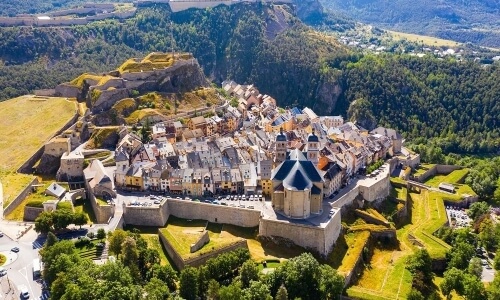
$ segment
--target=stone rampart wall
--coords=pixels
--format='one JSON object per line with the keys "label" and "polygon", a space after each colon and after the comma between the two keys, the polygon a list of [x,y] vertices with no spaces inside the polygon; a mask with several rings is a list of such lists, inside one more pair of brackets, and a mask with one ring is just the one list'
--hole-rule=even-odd
{"label": "stone rampart wall", "polygon": [[204,231],[200,237],[194,244],[190,245],[190,253],[193,253],[197,251],[202,248],[205,244],[209,243],[210,239],[209,235],[207,230],[204,230]]}
{"label": "stone rampart wall", "polygon": [[121,89],[106,90],[101,92],[101,94],[95,103],[92,104],[92,110],[95,111],[102,110],[100,109],[106,110],[110,108],[118,101],[129,97],[128,91],[124,88],[119,88]]}
{"label": "stone rampart wall", "polygon": [[198,267],[203,265],[210,259],[216,257],[219,255],[224,253],[233,251],[237,249],[243,248],[248,249],[247,241],[244,239],[241,240],[235,243],[219,249],[199,256],[185,261],[185,266]]}
{"label": "stone rampart wall", "polygon": [[330,222],[326,225],[324,235],[325,233],[325,247],[326,253],[330,253],[340,234],[342,230],[341,219],[341,212],[340,210],[334,214],[330,220]]}
{"label": "stone rampart wall", "polygon": [[165,248],[166,251],[169,257],[173,262],[178,271],[184,269],[185,265],[184,261],[180,255],[174,248],[160,230],[158,230],[158,233],[160,240]]}
{"label": "stone rampart wall", "polygon": [[284,237],[290,240],[297,245],[319,253],[325,256],[327,251],[325,243],[325,228],[309,226],[276,220],[265,219],[261,219],[259,227],[259,235],[270,237]]}
{"label": "stone rampart wall", "polygon": [[365,186],[361,185],[359,187],[359,192],[363,197],[366,201],[372,202],[378,199],[387,197],[389,195],[390,189],[390,178],[388,174],[387,176],[385,176],[380,180],[369,186]]}
{"label": "stone rampart wall", "polygon": [[358,195],[359,195],[359,190],[357,186],[356,187],[349,191],[344,195],[334,202],[333,205],[336,207],[341,207],[350,206]]}
{"label": "stone rampart wall", "polygon": [[428,178],[433,176],[437,174],[448,174],[456,170],[462,169],[462,167],[461,166],[451,165],[434,165],[434,166],[422,174],[418,176],[414,176],[410,178],[412,178],[412,180],[417,181],[422,183],[426,181]]}
{"label": "stone rampart wall", "polygon": [[[38,179],[39,178],[35,177],[9,204],[8,206],[4,208],[3,213],[4,217],[11,213],[17,206],[21,204],[21,203],[32,191],[32,185],[35,185],[39,183]],[[5,198],[4,201],[6,200]]]}
{"label": "stone rampart wall", "polygon": [[25,221],[35,221],[35,220],[44,210],[44,208],[32,207],[25,206],[24,210],[24,214],[23,219]]}
{"label": "stone rampart wall", "polygon": [[113,215],[114,210],[112,206],[108,205],[99,205],[92,190],[89,185],[87,180],[85,180],[85,185],[87,192],[88,198],[90,202],[95,215],[97,223],[103,224],[108,223],[108,221]]}
{"label": "stone rampart wall", "polygon": [[152,226],[163,227],[167,222],[169,215],[168,203],[164,201],[158,207],[124,206],[124,220],[125,224],[129,225],[146,226]]}
{"label": "stone rampart wall", "polygon": [[247,209],[218,205],[183,200],[171,199],[167,200],[170,214],[180,218],[189,219],[200,219],[215,223],[220,223],[231,224],[243,227],[254,227],[259,225],[260,211],[252,209]]}
{"label": "stone rampart wall", "polygon": [[58,96],[66,97],[71,98],[78,98],[79,94],[80,96],[81,91],[78,87],[65,83],[64,83],[56,86],[55,90],[55,94]]}
{"label": "stone rampart wall", "polygon": [[[359,255],[356,259],[353,269],[348,272],[345,277],[345,283],[344,287],[346,287],[354,283],[357,279],[360,274],[362,274],[361,270],[362,271],[364,267],[363,252],[364,251],[360,251]],[[362,248],[364,249],[365,247],[369,246],[370,242],[371,236],[370,236],[365,243]]]}
{"label": "stone rampart wall", "polygon": [[34,94],[37,96],[41,96],[50,97],[55,96],[56,92],[55,93],[55,89],[37,89],[39,90],[34,90]]}

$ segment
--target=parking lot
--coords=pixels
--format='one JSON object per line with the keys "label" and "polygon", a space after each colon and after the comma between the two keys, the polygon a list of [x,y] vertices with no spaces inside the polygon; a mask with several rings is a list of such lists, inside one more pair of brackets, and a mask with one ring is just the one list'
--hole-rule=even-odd
{"label": "parking lot", "polygon": [[471,226],[472,222],[472,221],[469,217],[465,211],[465,209],[460,208],[451,206],[447,206],[446,209],[447,215],[450,225],[450,227],[455,228],[466,228]]}
{"label": "parking lot", "polygon": [[161,195],[149,195],[142,193],[127,193],[119,195],[119,196],[126,204],[132,206],[157,207],[162,204],[165,200],[170,199],[186,201],[202,202],[209,204],[243,208],[260,210],[263,206],[266,198],[261,195],[230,195],[207,197],[194,196],[172,195],[167,196]]}

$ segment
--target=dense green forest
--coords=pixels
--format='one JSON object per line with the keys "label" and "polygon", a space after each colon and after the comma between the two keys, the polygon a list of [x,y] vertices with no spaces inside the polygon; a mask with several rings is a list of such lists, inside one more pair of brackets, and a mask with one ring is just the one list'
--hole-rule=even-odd
{"label": "dense green forest", "polygon": [[[274,96],[281,106],[296,105],[322,109],[325,114],[332,113],[348,115],[369,129],[377,124],[396,128],[413,144],[431,145],[441,155],[452,153],[464,154],[497,153],[500,142],[500,105],[498,101],[500,69],[497,63],[486,68],[478,63],[432,58],[418,58],[405,55],[386,55],[376,56],[359,53],[344,47],[333,38],[304,25],[288,6],[257,3],[225,6],[202,10],[190,10],[172,14],[168,5],[155,5],[139,9],[136,16],[123,22],[108,20],[87,25],[62,28],[0,28],[0,99],[7,99],[40,88],[52,88],[60,82],[68,81],[84,72],[102,72],[112,70],[129,57],[140,56],[152,51],[189,51],[196,56],[208,77],[219,83],[228,78],[243,83],[253,83],[263,92]],[[315,28],[351,26],[351,24],[319,10]],[[314,13],[309,11],[302,16],[309,19]],[[334,109],[325,111],[325,104]]]}

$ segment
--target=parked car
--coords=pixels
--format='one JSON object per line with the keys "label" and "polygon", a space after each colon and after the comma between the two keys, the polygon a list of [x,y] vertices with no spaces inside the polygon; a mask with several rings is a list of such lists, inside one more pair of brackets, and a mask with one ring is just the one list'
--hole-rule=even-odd
{"label": "parked car", "polygon": [[0,268],[0,277],[1,277],[7,274],[7,270],[5,268],[1,267]]}
{"label": "parked car", "polygon": [[3,237],[4,235],[0,230],[0,237]]}
{"label": "parked car", "polygon": [[22,299],[29,299],[30,297],[30,295],[27,288],[26,287],[22,287],[20,291],[21,300]]}
{"label": "parked car", "polygon": [[10,250],[13,252],[18,253],[20,250],[18,247],[15,247]]}

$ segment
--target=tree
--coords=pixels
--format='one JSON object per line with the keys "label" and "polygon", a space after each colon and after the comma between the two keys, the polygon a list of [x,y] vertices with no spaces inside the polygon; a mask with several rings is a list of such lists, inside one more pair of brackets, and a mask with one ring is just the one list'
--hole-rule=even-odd
{"label": "tree", "polygon": [[466,274],[464,277],[464,281],[463,285],[464,287],[464,291],[463,296],[468,300],[486,300],[487,296],[486,291],[484,285],[481,281],[480,277],[474,276],[475,275]]}
{"label": "tree", "polygon": [[482,265],[481,259],[475,257],[471,259],[468,268],[468,273],[475,276],[479,278],[481,278],[483,268]]}
{"label": "tree", "polygon": [[66,228],[71,224],[72,224],[74,219],[74,215],[73,212],[68,209],[59,209],[54,212],[53,213],[53,225],[55,230],[65,229]]}
{"label": "tree", "polygon": [[159,265],[160,263],[160,256],[157,250],[155,249],[147,248],[139,251],[138,263],[139,269],[141,273],[142,278],[145,279],[147,278],[148,274],[154,265]]}
{"label": "tree", "polygon": [[464,272],[456,268],[452,267],[452,268],[444,272],[444,278],[440,285],[440,288],[443,294],[443,295],[448,296],[454,289],[459,295],[463,295],[464,291],[463,280],[464,282]]}
{"label": "tree", "polygon": [[149,273],[148,278],[157,278],[163,281],[167,286],[171,292],[175,291],[177,287],[176,282],[178,278],[176,273],[173,268],[169,265],[162,266],[158,264],[155,264],[151,269]]}
{"label": "tree", "polygon": [[471,219],[475,220],[474,221],[481,216],[485,214],[489,211],[490,207],[486,202],[477,202],[472,204],[471,204],[467,213]]}
{"label": "tree", "polygon": [[421,292],[415,289],[412,289],[409,294],[408,294],[406,299],[409,300],[423,300],[425,299]]}
{"label": "tree", "polygon": [[497,234],[496,225],[494,225],[492,221],[489,217],[490,216],[486,216],[483,220],[480,225],[480,230],[479,237],[483,245],[490,251],[492,251],[497,248],[497,246],[500,240],[500,236]]}
{"label": "tree", "polygon": [[56,235],[51,232],[50,231],[47,235],[47,237],[46,241],[44,245],[44,247],[49,247],[57,243],[58,241],[58,237],[57,239]]}
{"label": "tree", "polygon": [[118,229],[111,233],[110,231],[108,238],[109,244],[109,250],[115,254],[117,256],[121,254],[122,248],[122,244],[127,236],[127,234],[125,231]]}
{"label": "tree", "polygon": [[407,259],[406,267],[413,275],[418,272],[421,272],[423,276],[423,280],[428,284],[431,284],[433,279],[434,275],[432,271],[432,260],[429,254],[426,249],[419,249],[412,255]]}
{"label": "tree", "polygon": [[97,231],[97,239],[104,240],[102,239],[106,238],[106,232],[104,228],[99,228]]}
{"label": "tree", "polygon": [[447,257],[449,261],[448,264],[448,268],[457,268],[463,270],[467,269],[469,262],[475,254],[475,250],[474,246],[467,243],[460,242],[454,244],[453,250],[447,253]]}
{"label": "tree", "polygon": [[217,281],[213,279],[211,279],[208,284],[207,297],[207,299],[212,300],[219,300],[220,297],[219,292],[220,288],[220,284]]}
{"label": "tree", "polygon": [[488,299],[491,300],[495,300],[500,299],[500,272],[496,272],[495,275],[493,282],[490,283],[487,290]]}
{"label": "tree", "polygon": [[39,233],[45,234],[49,232],[52,228],[53,224],[52,212],[47,212],[43,211],[35,220],[35,231]]}
{"label": "tree", "polygon": [[496,188],[493,195],[493,200],[495,201],[497,205],[500,205],[500,177],[499,177],[496,183]]}
{"label": "tree", "polygon": [[163,300],[168,298],[169,294],[169,290],[167,286],[161,280],[156,278],[152,278],[145,286],[144,289],[145,295],[143,295],[143,299],[152,300]]}
{"label": "tree", "polygon": [[241,286],[237,283],[233,282],[228,286],[224,286],[220,288],[219,292],[220,300],[231,300],[242,299],[242,291]]}
{"label": "tree", "polygon": [[344,287],[345,282],[344,277],[338,274],[336,270],[327,265],[322,265],[320,268],[321,272],[320,287],[321,295],[322,295],[321,299],[338,299],[342,292]]}
{"label": "tree", "polygon": [[269,287],[264,283],[259,281],[252,281],[249,287],[248,288],[243,290],[243,295],[242,299],[245,300],[271,300],[273,299],[270,293]]}
{"label": "tree", "polygon": [[188,267],[181,271],[180,278],[180,283],[179,292],[181,297],[187,300],[194,300],[197,298],[198,286],[198,270],[192,267]]}
{"label": "tree", "polygon": [[277,300],[288,300],[288,294],[286,289],[284,285],[281,285],[280,288],[279,288],[275,298]]}
{"label": "tree", "polygon": [[250,286],[250,282],[253,281],[257,281],[259,278],[259,270],[257,266],[253,260],[249,260],[244,263],[243,264],[240,269],[240,276],[243,288],[247,288]]}
{"label": "tree", "polygon": [[81,229],[81,226],[87,224],[88,220],[88,218],[86,214],[82,212],[78,212],[73,215],[73,222],[76,226],[80,226]]}
{"label": "tree", "polygon": [[130,269],[131,274],[134,279],[140,279],[140,273],[138,265],[138,261],[139,257],[135,240],[131,236],[127,236],[123,242],[121,246],[122,250],[121,249],[122,256],[121,258],[124,265]]}

